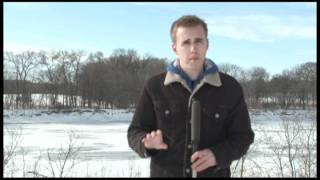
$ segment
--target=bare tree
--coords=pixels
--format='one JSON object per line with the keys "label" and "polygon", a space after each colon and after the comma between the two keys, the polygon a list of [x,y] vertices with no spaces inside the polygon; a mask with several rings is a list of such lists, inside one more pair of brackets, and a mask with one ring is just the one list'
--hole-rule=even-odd
{"label": "bare tree", "polygon": [[240,66],[233,64],[226,63],[222,63],[218,65],[220,71],[230,75],[239,81],[241,81],[243,76],[242,76],[244,72],[244,71]]}
{"label": "bare tree", "polygon": [[43,51],[42,51],[38,54],[40,58],[40,63],[44,68],[44,69],[41,74],[41,79],[43,83],[47,82],[46,89],[47,91],[50,95],[50,103],[52,107],[56,107],[58,105],[59,85],[59,76],[57,72],[58,66],[58,59],[59,57],[57,53],[53,51],[50,53]]}
{"label": "bare tree", "polygon": [[286,118],[282,118],[282,124],[284,131],[285,140],[287,147],[287,155],[290,166],[291,173],[292,177],[296,177],[296,169],[295,160],[297,156],[299,149],[299,147],[296,141],[297,141],[299,134],[300,136],[301,130],[301,126],[300,123],[302,122],[297,119],[291,120]]}
{"label": "bare tree", "polygon": [[66,78],[68,81],[68,86],[69,94],[68,92],[70,105],[72,107],[76,107],[77,105],[77,100],[76,98],[78,94],[79,90],[79,79],[80,67],[81,63],[80,62],[82,58],[84,55],[84,51],[80,51],[76,52],[71,52],[68,57],[67,72]]}
{"label": "bare tree", "polygon": [[316,154],[317,152],[316,148],[317,150],[316,144],[317,146],[317,141],[316,137],[317,135],[317,131],[316,118],[315,118],[310,121],[312,121],[311,125],[305,128],[306,127],[299,127],[302,131],[301,136],[299,136],[299,140],[301,143],[299,160],[300,164],[302,164],[299,169],[301,169],[300,176],[307,177],[312,177],[316,176],[317,162]]}
{"label": "bare tree", "polygon": [[293,98],[292,94],[293,94],[292,90],[294,87],[294,81],[292,76],[290,72],[285,70],[286,71],[283,71],[281,75],[274,75],[270,81],[270,87],[271,91],[273,94],[278,100],[278,104],[280,104],[281,108],[286,108],[290,107],[291,98]]}
{"label": "bare tree", "polygon": [[81,94],[84,104],[88,104],[90,108],[92,103],[96,103],[96,107],[114,107],[127,108],[133,107],[136,103],[144,84],[145,80],[151,76],[164,71],[166,66],[165,59],[156,58],[150,55],[146,55],[141,59],[135,50],[116,49],[108,58],[104,58],[91,53],[89,56],[88,62],[81,67],[80,76],[80,84]]}
{"label": "bare tree", "polygon": [[5,173],[7,167],[9,163],[13,161],[15,156],[16,156],[17,150],[22,141],[22,130],[21,128],[17,129],[12,129],[10,130],[6,128],[5,129],[4,136],[5,134],[6,138],[4,138],[3,155],[3,169]]}
{"label": "bare tree", "polygon": [[[236,161],[232,163],[231,168],[232,168],[231,175],[233,177],[243,177],[250,176],[248,173],[251,173],[251,177],[252,176],[257,176],[256,173],[262,173],[263,169],[255,159],[253,154],[257,151],[257,144],[259,143],[253,143],[248,150],[246,154]],[[249,167],[249,163],[253,165]]]}
{"label": "bare tree", "polygon": [[[36,53],[32,51],[26,51],[19,54],[13,54],[13,52],[5,52],[4,57],[5,60],[9,62],[14,66],[15,72],[15,79],[17,83],[17,86],[16,84],[18,95],[16,101],[16,105],[17,109],[19,107],[19,103],[22,102],[22,107],[23,109],[30,103],[31,99],[31,94],[27,87],[27,79],[29,78],[29,74],[32,69],[36,67],[37,64]],[[22,84],[20,85],[19,81],[22,81]]]}
{"label": "bare tree", "polygon": [[263,141],[267,144],[269,149],[271,150],[271,154],[266,154],[266,156],[271,158],[273,165],[278,172],[280,177],[314,177],[316,173],[316,131],[315,120],[311,120],[314,124],[306,125],[310,123],[306,122],[303,126],[302,120],[296,114],[291,117],[281,116],[281,122],[279,125],[279,129],[275,129],[272,131],[268,131],[262,135]]}
{"label": "bare tree", "polygon": [[41,170],[38,169],[39,161],[43,157],[40,155],[34,166],[34,170],[33,171],[29,171],[26,173],[32,174],[36,177],[66,177],[75,166],[76,164],[76,160],[78,157],[79,153],[81,150],[81,146],[77,145],[79,136],[73,131],[72,130],[68,132],[68,137],[67,148],[63,148],[61,145],[61,147],[57,149],[57,151],[48,149],[47,151],[48,165],[50,167],[44,167],[52,173],[50,174],[51,175],[40,172]]}
{"label": "bare tree", "polygon": [[[260,98],[265,97],[268,103],[268,98],[267,94],[268,94],[266,82],[269,80],[269,74],[264,68],[260,67],[253,67],[251,71],[251,84],[253,92],[254,99],[255,105],[258,105],[258,103],[262,103],[260,101]],[[261,100],[262,102],[263,100],[263,99]]]}
{"label": "bare tree", "polygon": [[300,101],[300,105],[304,110],[306,107],[306,105],[309,105],[309,100],[311,95],[313,103],[314,105],[316,93],[316,63],[313,63],[309,62],[307,63],[296,66],[295,71],[295,77],[297,81],[296,87],[298,96]]}
{"label": "bare tree", "polygon": [[[285,177],[284,171],[285,171],[286,164],[284,159],[286,150],[286,146],[283,145],[278,143],[279,142],[283,142],[285,141],[282,134],[284,133],[280,131],[276,131],[275,133],[276,135],[275,137],[274,133],[270,134],[270,132],[266,133],[265,131],[263,136],[265,137],[264,140],[266,144],[268,144],[269,149],[272,151],[271,159],[277,170],[279,171],[280,177]],[[279,139],[277,142],[273,139],[276,137],[279,138]]]}
{"label": "bare tree", "polygon": [[[77,157],[81,147],[79,147],[76,145],[78,137],[73,131],[69,132],[69,136],[68,147],[64,150],[61,146],[60,149],[58,151],[57,158],[57,162],[55,163],[51,156],[51,154],[48,150],[48,156],[50,167],[52,167],[52,163],[54,163],[58,169],[58,171],[59,172],[51,174],[53,175],[57,174],[59,178],[60,177],[64,177],[71,169],[73,169],[76,163],[76,161],[75,161]],[[52,171],[53,172],[54,172],[53,168]],[[68,163],[69,161],[69,165]]]}

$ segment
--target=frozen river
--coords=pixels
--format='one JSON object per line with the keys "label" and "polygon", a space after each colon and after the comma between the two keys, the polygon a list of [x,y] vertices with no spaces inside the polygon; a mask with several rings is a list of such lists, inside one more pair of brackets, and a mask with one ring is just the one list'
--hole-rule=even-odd
{"label": "frozen river", "polygon": [[[9,144],[10,138],[9,132],[13,131],[21,134],[19,146],[24,149],[18,148],[15,164],[16,170],[14,173],[17,176],[21,176],[23,163],[32,170],[37,159],[41,157],[42,166],[39,165],[39,170],[44,175],[51,176],[53,172],[47,172],[46,168],[40,169],[47,166],[51,168],[49,164],[45,159],[48,159],[47,152],[53,154],[52,160],[58,162],[58,153],[59,149],[67,149],[70,135],[73,135],[74,146],[80,148],[76,157],[75,167],[69,172],[65,176],[88,177],[102,177],[106,176],[110,177],[149,176],[149,159],[140,159],[129,147],[127,141],[127,129],[129,124],[129,120],[116,120],[119,118],[127,118],[131,116],[130,113],[123,111],[116,112],[112,114],[103,112],[97,113],[92,112],[63,114],[65,115],[40,113],[34,110],[23,112],[5,112],[4,131],[5,131],[4,138],[5,144]],[[24,154],[26,160],[24,162],[21,154]],[[10,174],[8,169],[8,177]]]}
{"label": "frozen river", "polygon": [[[13,161],[7,165],[3,175],[9,177],[34,176],[35,169],[40,174],[46,176],[58,176],[62,153],[59,154],[59,149],[66,151],[69,143],[69,138],[72,131],[73,139],[73,146],[80,148],[75,157],[73,168],[71,161],[66,163],[64,176],[75,177],[149,177],[149,159],[142,159],[135,154],[129,147],[127,141],[127,130],[133,113],[126,110],[104,110],[97,112],[90,110],[84,110],[68,113],[52,113],[44,110],[10,111],[4,110],[4,144],[8,145],[12,140],[9,132],[15,132],[22,135],[18,137],[19,145]],[[250,113],[255,134],[255,145],[248,155],[247,167],[252,169],[256,167],[256,171],[246,172],[247,176],[256,176],[260,165],[267,164],[262,170],[260,166],[260,172],[267,173],[268,169],[275,167],[271,162],[266,161],[271,153],[265,136],[274,137],[275,141],[279,140],[274,133],[281,132],[281,119],[281,115],[289,117],[302,117],[305,119],[310,119],[315,118],[316,114],[312,111],[265,112],[261,111],[251,111]],[[312,127],[315,122],[311,120],[303,121],[303,127]],[[48,160],[50,152],[51,165]],[[250,161],[250,159],[255,159],[255,161]],[[279,174],[274,171],[274,175]],[[254,163],[258,164],[253,167]]]}

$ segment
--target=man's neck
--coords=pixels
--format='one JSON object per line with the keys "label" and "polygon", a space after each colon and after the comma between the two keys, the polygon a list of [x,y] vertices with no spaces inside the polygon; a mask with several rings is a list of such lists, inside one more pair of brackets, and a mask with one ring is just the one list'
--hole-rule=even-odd
{"label": "man's neck", "polygon": [[201,72],[203,71],[203,66],[198,68],[191,68],[183,67],[178,59],[178,65],[181,70],[191,78],[191,80],[196,80]]}
{"label": "man's neck", "polygon": [[202,69],[202,68],[198,70],[192,69],[182,69],[192,80],[196,80],[200,73],[201,73]]}

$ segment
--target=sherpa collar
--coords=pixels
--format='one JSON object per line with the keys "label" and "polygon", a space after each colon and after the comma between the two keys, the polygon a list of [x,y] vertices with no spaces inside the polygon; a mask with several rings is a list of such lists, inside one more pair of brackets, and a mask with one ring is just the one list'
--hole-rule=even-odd
{"label": "sherpa collar", "polygon": [[[215,64],[209,59],[205,59],[205,70],[203,79],[199,83],[204,82],[210,84],[210,85],[219,87],[222,85],[218,71],[218,70]],[[174,60],[176,61],[171,62],[168,67],[167,70],[168,70],[165,78],[164,85],[166,86],[172,83],[177,82],[181,83],[184,86],[191,91],[189,87],[188,87],[185,79],[184,79],[178,74],[171,70],[169,69],[172,68],[177,68],[179,63],[178,60]]]}

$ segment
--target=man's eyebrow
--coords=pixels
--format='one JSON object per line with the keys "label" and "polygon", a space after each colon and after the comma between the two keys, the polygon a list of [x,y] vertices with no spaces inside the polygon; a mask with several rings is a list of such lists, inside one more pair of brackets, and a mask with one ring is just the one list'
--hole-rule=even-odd
{"label": "man's eyebrow", "polygon": [[[194,41],[195,42],[200,42],[204,41],[204,38],[198,37],[199,38],[195,38]],[[185,40],[184,41],[183,39],[182,44],[189,43],[190,43],[191,39],[187,39]]]}
{"label": "man's eyebrow", "polygon": [[190,41],[190,39],[187,39],[181,42],[184,44],[185,43],[189,43]]}
{"label": "man's eyebrow", "polygon": [[196,43],[197,42],[205,40],[202,38],[195,38]]}

